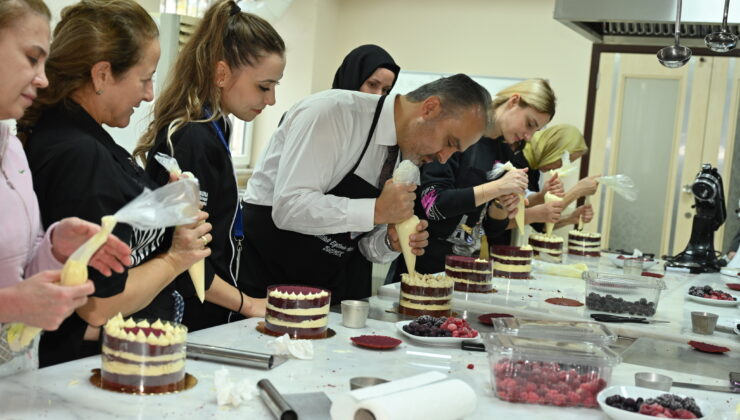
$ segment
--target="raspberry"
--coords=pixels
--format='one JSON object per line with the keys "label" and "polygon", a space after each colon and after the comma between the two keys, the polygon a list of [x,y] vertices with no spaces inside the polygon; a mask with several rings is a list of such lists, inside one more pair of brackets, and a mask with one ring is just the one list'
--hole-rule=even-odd
{"label": "raspberry", "polygon": [[[446,326],[446,329],[453,332],[458,329],[458,326],[455,324],[450,324]],[[444,325],[443,326],[444,328]]]}
{"label": "raspberry", "polygon": [[535,404],[540,402],[540,398],[538,394],[534,392],[528,392],[530,393],[526,393],[526,395],[524,399],[525,402],[529,403],[533,403]]}
{"label": "raspberry", "polygon": [[471,363],[467,365],[467,368],[472,370],[473,368],[474,370],[474,364]]}
{"label": "raspberry", "polygon": [[533,392],[537,391],[537,387],[538,388],[536,384],[530,382],[525,385],[525,390],[530,391],[528,392]]}
{"label": "raspberry", "polygon": [[685,409],[679,409],[674,411],[675,417],[675,418],[684,419],[693,419],[697,418],[695,414]]}

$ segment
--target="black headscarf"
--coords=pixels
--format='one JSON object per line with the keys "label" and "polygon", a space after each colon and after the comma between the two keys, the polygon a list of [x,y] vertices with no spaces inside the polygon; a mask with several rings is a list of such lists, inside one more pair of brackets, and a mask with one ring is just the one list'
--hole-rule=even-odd
{"label": "black headscarf", "polygon": [[393,84],[396,82],[400,69],[391,56],[382,48],[376,45],[368,44],[356,48],[349,53],[344,59],[337,71],[331,88],[358,91],[364,82],[379,68],[385,68],[393,72],[395,76]]}

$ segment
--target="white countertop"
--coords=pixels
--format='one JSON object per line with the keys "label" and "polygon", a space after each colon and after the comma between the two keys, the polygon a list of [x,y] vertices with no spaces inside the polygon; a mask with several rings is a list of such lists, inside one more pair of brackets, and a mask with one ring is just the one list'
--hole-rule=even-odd
{"label": "white countertop", "polygon": [[[700,286],[709,285],[740,297],[740,293],[729,290],[724,284],[740,280],[717,273],[695,275],[670,272],[663,277],[667,289],[662,291],[654,319],[671,321],[665,324],[605,323],[618,335],[631,338],[646,337],[685,343],[694,340],[727,347],[734,351],[740,351],[740,335],[716,331],[711,336],[692,333],[690,313],[694,311],[711,312],[719,315],[721,322],[740,321],[740,308],[702,304],[689,300],[685,297],[690,286]],[[467,311],[475,315],[492,312],[505,313],[532,319],[567,320],[592,320],[588,314],[605,312],[588,310],[585,305],[580,307],[569,307],[550,304],[544,300],[553,297],[564,297],[577,300],[585,304],[585,281],[581,279],[548,275],[533,271],[534,280],[513,280],[494,278],[493,283],[497,293],[480,294],[454,291],[452,311]],[[378,296],[398,301],[400,283],[382,286],[378,291]],[[618,273],[622,271],[603,256],[599,262],[597,270]],[[657,265],[649,271],[663,272]]]}
{"label": "white countertop", "polygon": [[[248,378],[255,382],[267,377],[282,394],[323,391],[331,398],[349,390],[349,378],[357,376],[378,376],[391,380],[431,370],[438,370],[460,379],[472,386],[478,397],[475,413],[468,418],[483,419],[504,416],[544,419],[569,418],[574,420],[605,419],[605,415],[598,409],[568,408],[509,403],[494,397],[491,387],[486,353],[463,351],[456,347],[431,347],[418,345],[397,332],[393,323],[371,320],[365,329],[347,329],[340,324],[340,314],[330,313],[330,327],[337,332],[333,338],[315,341],[315,358],[309,361],[292,359],[270,371],[227,366],[233,380]],[[259,398],[237,408],[217,407],[213,373],[222,366],[213,363],[187,360],[186,371],[199,380],[195,388],[176,394],[153,396],[135,396],[107,391],[94,387],[89,381],[91,369],[100,367],[100,357],[91,357],[0,380],[0,417],[11,419],[183,418],[250,418],[269,419],[270,415]],[[252,319],[189,334],[188,341],[267,353],[266,343],[273,338],[260,334],[255,327],[259,319]],[[736,406],[740,403],[740,395],[687,390],[674,388],[673,392],[694,396],[711,402],[720,413],[717,418],[728,420],[735,419]],[[391,351],[377,351],[360,348],[351,344],[349,337],[364,334],[382,334],[404,339],[404,343]],[[616,367],[609,385],[633,385],[633,372],[644,371],[645,367],[623,363]],[[649,369],[672,376],[674,380],[720,385],[724,381],[678,372]],[[423,356],[417,353],[430,354],[437,357]],[[472,362],[474,369],[466,368]]]}

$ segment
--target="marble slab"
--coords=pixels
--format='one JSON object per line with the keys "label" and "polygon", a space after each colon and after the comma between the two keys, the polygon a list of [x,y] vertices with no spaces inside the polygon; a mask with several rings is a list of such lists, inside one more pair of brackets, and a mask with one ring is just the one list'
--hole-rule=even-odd
{"label": "marble slab", "polygon": [[[740,353],[740,335],[729,332],[716,331],[711,336],[692,333],[690,313],[694,311],[711,312],[719,315],[721,321],[740,320],[740,307],[723,307],[697,303],[686,298],[690,286],[702,286],[707,285],[727,291],[740,298],[740,293],[731,291],[724,284],[736,279],[716,273],[696,275],[670,272],[663,278],[667,289],[662,291],[654,319],[670,321],[664,324],[609,323],[605,324],[618,335],[632,338],[647,337],[685,343],[691,340],[701,341],[727,347]],[[507,313],[517,316],[533,319],[564,320],[592,320],[588,315],[597,312],[588,310],[585,306],[577,307],[557,306],[544,301],[549,297],[566,297],[585,303],[586,287],[583,279],[542,274],[535,271],[532,280],[514,280],[494,278],[493,283],[498,292],[482,294],[455,291],[453,295],[453,310],[460,312],[469,312],[473,315],[492,312]],[[379,287],[378,296],[394,301],[398,300],[400,292],[399,283]],[[590,269],[609,272],[622,272],[604,256],[596,263]],[[651,268],[651,272],[662,272],[661,266]]]}
{"label": "marble slab", "polygon": [[[604,419],[604,414],[598,409],[566,408],[508,403],[493,396],[486,353],[463,351],[456,347],[430,347],[411,341],[398,332],[393,323],[370,319],[364,329],[349,329],[342,326],[339,314],[330,313],[330,327],[336,331],[336,337],[314,341],[315,355],[313,360],[290,360],[270,371],[227,366],[234,380],[247,378],[255,383],[262,378],[268,378],[281,393],[325,392],[330,399],[349,390],[349,378],[357,376],[378,376],[391,380],[431,370],[438,370],[468,383],[478,395],[476,410],[470,419],[482,419],[512,416],[523,419],[544,419],[567,418],[575,420]],[[0,417],[14,419],[73,419],[146,418],[169,419],[186,418],[245,419],[269,419],[270,415],[260,400],[256,399],[235,408],[218,407],[213,380],[214,372],[223,366],[213,363],[188,360],[186,370],[200,381],[194,388],[177,394],[153,396],[138,396],[115,393],[96,388],[89,381],[91,369],[100,367],[100,357],[91,357],[11,377],[0,379]],[[274,339],[256,332],[257,318],[190,333],[189,342],[207,344],[268,353],[268,341]],[[382,334],[404,339],[403,345],[389,351],[377,351],[355,347],[348,338],[363,334]],[[697,391],[681,392],[711,401],[720,412],[719,419],[732,420],[740,399],[734,395]],[[614,369],[610,385],[632,385],[634,372],[646,370],[644,366],[623,364]],[[670,375],[676,380],[720,385],[720,380],[671,371]]]}

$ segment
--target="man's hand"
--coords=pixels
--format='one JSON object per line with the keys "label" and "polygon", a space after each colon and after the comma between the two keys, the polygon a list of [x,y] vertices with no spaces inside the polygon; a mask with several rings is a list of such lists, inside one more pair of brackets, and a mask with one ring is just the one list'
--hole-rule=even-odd
{"label": "man's hand", "polygon": [[375,204],[374,219],[374,224],[392,224],[399,223],[407,219],[413,215],[414,201],[416,197],[414,193],[417,187],[415,184],[402,184],[404,183],[395,184],[392,180],[388,180],[385,185],[380,195],[376,200]]}
{"label": "man's hand", "polygon": [[[420,222],[416,227],[416,231],[417,233],[410,235],[410,243],[412,251],[415,255],[420,256],[424,254],[424,249],[428,244],[428,240],[429,234],[427,230],[428,226],[428,220],[420,220]],[[390,224],[388,226],[388,235],[391,244],[394,251],[401,252],[401,247],[398,234],[394,225]]]}

